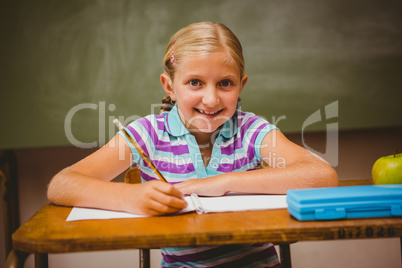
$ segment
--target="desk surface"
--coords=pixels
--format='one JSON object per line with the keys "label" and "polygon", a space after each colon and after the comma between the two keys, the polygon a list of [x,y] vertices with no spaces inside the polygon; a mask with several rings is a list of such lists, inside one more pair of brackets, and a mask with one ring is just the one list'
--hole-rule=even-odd
{"label": "desk surface", "polygon": [[[262,211],[231,212],[221,213],[201,214],[191,213],[182,215],[125,219],[97,220],[66,222],[66,219],[72,208],[52,205],[45,205],[27,222],[18,229],[13,235],[13,247],[18,251],[34,253],[53,253],[136,248],[156,248],[174,246],[189,246],[263,242],[286,243],[298,241],[365,238],[386,237],[402,237],[402,218],[379,218],[329,221],[316,221],[300,222],[291,217],[286,209],[281,209]],[[358,184],[367,184],[363,182]]]}

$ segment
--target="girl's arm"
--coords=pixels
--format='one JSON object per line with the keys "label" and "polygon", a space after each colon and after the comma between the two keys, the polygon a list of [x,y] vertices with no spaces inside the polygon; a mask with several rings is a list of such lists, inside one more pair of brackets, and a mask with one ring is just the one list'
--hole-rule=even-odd
{"label": "girl's arm", "polygon": [[181,192],[169,184],[158,181],[154,181],[143,184],[129,184],[110,181],[124,171],[132,164],[132,155],[127,143],[120,135],[116,135],[110,142],[92,154],[73,165],[64,169],[54,176],[49,185],[47,194],[50,202],[61,205],[87,207],[124,211],[138,214],[155,215],[177,212],[185,207],[187,203],[183,200]]}
{"label": "girl's arm", "polygon": [[218,196],[230,192],[278,194],[285,194],[288,189],[338,186],[338,179],[336,171],[326,162],[314,154],[290,141],[278,130],[272,130],[264,138],[260,151],[261,156],[270,167],[262,169],[244,172],[232,172],[200,180],[190,180],[176,185],[177,188],[185,194],[190,194],[194,192],[200,195],[205,195]]}

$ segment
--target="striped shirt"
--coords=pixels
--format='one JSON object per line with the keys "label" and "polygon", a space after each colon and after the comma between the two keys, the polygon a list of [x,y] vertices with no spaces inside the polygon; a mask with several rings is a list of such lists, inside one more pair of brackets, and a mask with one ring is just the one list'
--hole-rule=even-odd
{"label": "striped shirt", "polygon": [[[169,183],[174,184],[190,179],[204,178],[230,172],[246,171],[259,168],[262,160],[260,153],[262,141],[266,134],[276,127],[263,119],[253,114],[237,110],[231,119],[224,124],[216,138],[208,166],[205,167],[199,147],[194,137],[185,127],[178,114],[177,106],[174,106],[170,112],[165,112],[159,115],[151,115],[138,119],[127,126],[128,132],[148,155]],[[162,248],[162,267],[215,267],[219,266],[238,267],[280,267],[274,246],[270,243],[257,243],[248,245],[228,245],[213,247]],[[159,179],[153,171],[143,160],[135,148],[130,145],[133,157],[133,161],[139,168],[143,182]]]}

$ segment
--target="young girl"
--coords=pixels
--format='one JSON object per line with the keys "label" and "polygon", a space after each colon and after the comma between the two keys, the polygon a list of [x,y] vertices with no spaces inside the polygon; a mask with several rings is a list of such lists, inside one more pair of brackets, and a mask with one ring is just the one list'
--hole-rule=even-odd
{"label": "young girl", "polygon": [[[256,115],[238,110],[237,103],[248,78],[244,71],[244,62],[241,44],[233,33],[223,24],[203,22],[188,25],[172,36],[165,53],[164,64],[165,70],[160,79],[167,96],[163,100],[162,113],[158,115],[153,114],[131,123],[126,129],[150,157],[169,183],[161,182],[122,133],[118,133],[109,143],[91,155],[58,173],[52,180],[48,189],[48,197],[51,202],[63,205],[102,208],[151,215],[160,215],[178,212],[187,206],[182,196],[193,193],[208,196],[219,196],[231,191],[250,193],[285,194],[288,189],[331,186],[337,185],[337,175],[333,168],[324,161],[286,138],[276,127]],[[164,267],[208,267],[222,265],[237,267],[249,266],[276,267],[280,265],[272,243],[257,243],[249,245],[228,245],[217,247],[168,248],[162,249]],[[143,184],[127,184],[109,181],[130,167],[135,162],[141,173]],[[264,162],[269,168],[259,168]]]}

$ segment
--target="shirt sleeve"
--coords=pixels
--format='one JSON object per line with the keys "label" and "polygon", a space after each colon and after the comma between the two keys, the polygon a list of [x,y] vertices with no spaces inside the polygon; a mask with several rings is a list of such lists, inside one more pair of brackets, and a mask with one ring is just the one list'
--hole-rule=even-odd
{"label": "shirt sleeve", "polygon": [[262,161],[262,158],[260,152],[262,145],[263,140],[267,134],[271,131],[275,129],[280,130],[274,125],[269,123],[264,126],[264,127],[259,133],[256,139],[255,144],[255,152],[256,156],[259,161]]}
{"label": "shirt sleeve", "polygon": [[[141,118],[135,121],[134,121],[128,125],[125,129],[130,136],[149,157],[152,150],[152,146],[150,142],[150,137],[149,132],[146,128],[148,119],[146,118]],[[130,148],[133,158],[133,164],[138,164],[143,161],[142,157],[134,146],[131,142],[121,130],[117,133],[122,136],[127,142]]]}
{"label": "shirt sleeve", "polygon": [[271,131],[275,129],[279,130],[275,125],[271,124],[266,120],[251,113],[245,115],[241,128],[243,133],[243,145],[249,157],[253,158],[254,156],[258,161],[262,161],[262,156],[261,158],[260,150],[262,146],[262,142],[265,136]]}

